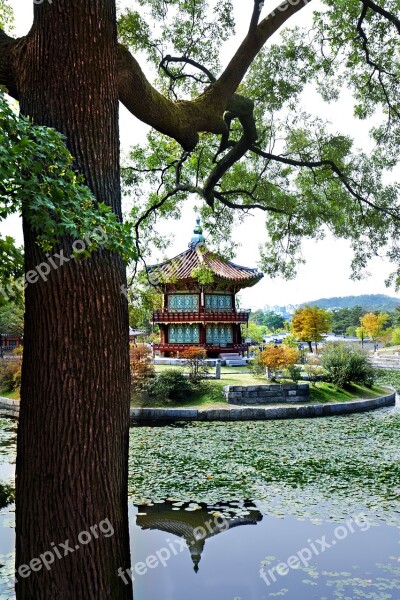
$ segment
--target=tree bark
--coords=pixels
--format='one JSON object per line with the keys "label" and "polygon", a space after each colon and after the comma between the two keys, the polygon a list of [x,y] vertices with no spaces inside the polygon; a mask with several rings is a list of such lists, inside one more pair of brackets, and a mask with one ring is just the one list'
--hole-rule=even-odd
{"label": "tree bark", "polygon": [[[27,286],[23,366],[16,477],[16,542],[17,568],[50,551],[55,558],[50,567],[16,573],[18,600],[81,599],[132,599],[132,589],[118,575],[118,568],[127,569],[130,564],[127,500],[129,413],[129,346],[127,301],[120,292],[126,276],[120,257],[102,249],[88,259],[78,260],[72,258],[71,240],[64,238],[55,252],[62,251],[70,260],[57,268],[53,268],[46,279]],[[96,199],[108,203],[120,217],[118,98],[116,70],[117,51],[115,2],[111,0],[58,0],[35,6],[34,27],[19,46],[14,65],[21,111],[36,123],[53,127],[66,135],[67,144]],[[49,260],[36,244],[34,233],[24,218],[25,266],[26,272]],[[74,550],[66,552],[65,541]]]}

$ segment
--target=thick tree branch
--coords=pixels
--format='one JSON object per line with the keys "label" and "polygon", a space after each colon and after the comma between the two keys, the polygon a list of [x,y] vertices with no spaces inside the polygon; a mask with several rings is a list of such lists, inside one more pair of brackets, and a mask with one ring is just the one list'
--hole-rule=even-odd
{"label": "thick tree branch", "polygon": [[294,14],[312,0],[301,0],[295,4],[286,0],[271,13],[255,28],[251,29],[220,78],[201,95],[192,101],[181,101],[173,102],[161,94],[149,83],[139,65],[128,49],[119,45],[118,73],[119,99],[137,118],[159,131],[177,140],[185,150],[190,151],[197,146],[199,132],[222,134],[228,130],[223,117],[231,99],[255,57],[269,38]]}
{"label": "thick tree branch", "polygon": [[370,52],[369,51],[368,38],[363,28],[363,24],[368,11],[368,9],[364,3],[363,6],[362,11],[356,27],[358,33],[361,40],[363,49],[365,53],[366,61],[369,66],[373,67],[374,71],[378,71],[378,73],[384,73],[390,76],[394,76],[393,74],[387,71],[381,67],[375,62],[371,58]]}
{"label": "thick tree branch", "polygon": [[374,12],[384,17],[395,26],[400,35],[400,20],[394,15],[375,3],[371,0],[361,0],[362,4],[367,8],[371,9]]}
{"label": "thick tree branch", "polygon": [[202,95],[214,104],[218,103],[222,111],[224,111],[230,99],[236,90],[256,56],[271,36],[292,16],[309,4],[313,0],[301,0],[295,3],[289,0],[285,0],[278,7],[263,19],[255,29],[250,29],[246,37],[224,71],[215,84]]}
{"label": "thick tree branch", "polygon": [[13,62],[13,48],[17,45],[17,40],[8,36],[1,28],[0,30],[0,85],[4,85],[7,89],[9,95],[18,100],[17,82],[14,75]]}
{"label": "thick tree branch", "polygon": [[[229,192],[223,192],[214,191],[215,198],[217,198],[221,203],[230,208],[246,211],[257,209],[261,210],[265,212],[271,212],[277,214],[289,215],[289,213],[283,209],[268,205],[255,202],[251,204],[238,204],[228,200],[227,195],[229,195]],[[253,195],[249,192],[244,192],[244,190],[237,190],[239,192],[253,199]],[[236,190],[231,190],[231,193],[236,193]]]}
{"label": "thick tree branch", "polygon": [[189,151],[194,149],[198,141],[198,132],[207,131],[211,133],[220,134],[227,128],[222,117],[222,112],[218,112],[209,102],[207,107],[204,100],[182,101],[173,102],[158,92],[148,81],[135,58],[131,54],[128,49],[120,44],[118,59],[118,77],[119,99],[137,118],[159,131],[177,140],[185,150]]}
{"label": "thick tree branch", "polygon": [[256,28],[258,24],[262,9],[264,5],[264,1],[262,0],[254,0],[254,5],[252,17],[250,23],[249,29],[249,33],[252,33]]}

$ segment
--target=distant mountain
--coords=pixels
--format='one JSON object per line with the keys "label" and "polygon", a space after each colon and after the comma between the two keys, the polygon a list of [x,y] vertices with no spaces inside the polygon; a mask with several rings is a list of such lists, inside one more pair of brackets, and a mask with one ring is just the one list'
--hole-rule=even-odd
{"label": "distant mountain", "polygon": [[384,312],[389,311],[393,311],[398,306],[400,306],[400,298],[396,298],[381,294],[371,294],[367,295],[351,296],[339,297],[323,298],[303,303],[301,306],[311,305],[309,306],[318,306],[325,309],[346,308],[352,308],[356,306],[359,306],[368,311],[380,311]]}

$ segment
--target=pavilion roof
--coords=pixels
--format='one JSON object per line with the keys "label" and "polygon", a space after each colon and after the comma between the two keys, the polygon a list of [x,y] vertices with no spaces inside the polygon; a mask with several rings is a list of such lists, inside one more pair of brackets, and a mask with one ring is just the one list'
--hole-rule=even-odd
{"label": "pavilion roof", "polygon": [[238,265],[222,258],[214,253],[208,251],[204,244],[197,244],[173,258],[153,266],[148,266],[147,269],[149,275],[155,284],[164,284],[182,282],[190,280],[193,281],[195,276],[193,272],[198,269],[205,268],[209,270],[216,279],[238,284],[241,287],[248,287],[253,285],[259,281],[264,275],[256,269]]}

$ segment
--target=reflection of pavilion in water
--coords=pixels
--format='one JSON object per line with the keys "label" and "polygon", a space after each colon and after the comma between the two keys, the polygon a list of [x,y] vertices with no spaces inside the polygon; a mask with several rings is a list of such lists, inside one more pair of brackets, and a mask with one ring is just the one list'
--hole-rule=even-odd
{"label": "reflection of pavilion in water", "polygon": [[264,518],[257,508],[250,502],[240,502],[220,503],[213,505],[165,501],[167,502],[150,505],[144,505],[138,506],[137,525],[143,529],[154,529],[163,531],[184,539],[190,552],[196,573],[199,569],[199,564],[204,548],[207,539],[234,527],[245,525],[255,525]]}

